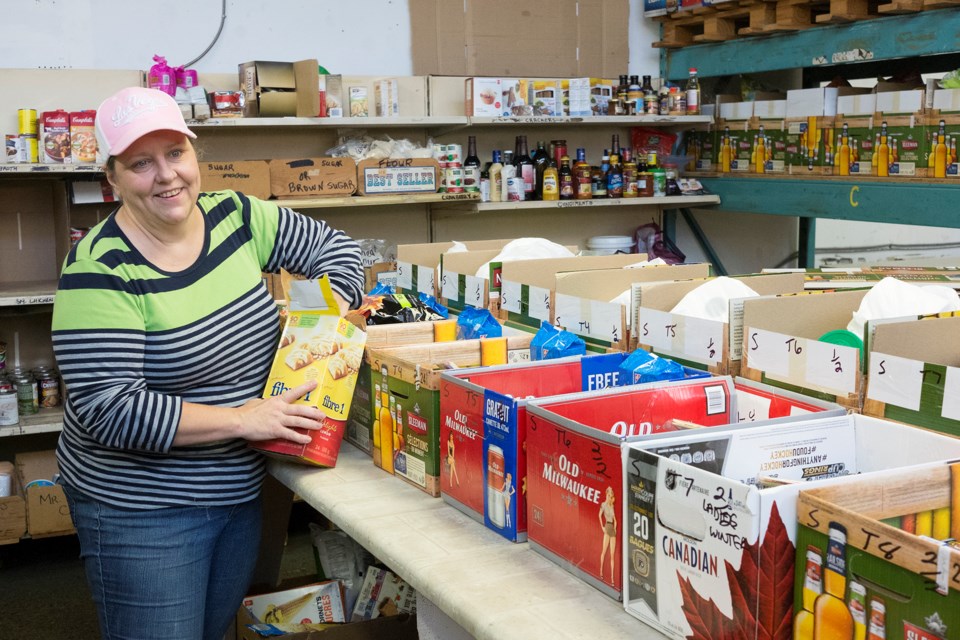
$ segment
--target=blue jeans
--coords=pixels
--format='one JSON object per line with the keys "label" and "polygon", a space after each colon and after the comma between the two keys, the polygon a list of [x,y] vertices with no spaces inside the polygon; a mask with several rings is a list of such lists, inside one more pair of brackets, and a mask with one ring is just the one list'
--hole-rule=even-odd
{"label": "blue jeans", "polygon": [[238,505],[218,507],[191,506],[143,510],[119,509],[92,499],[68,487],[64,487],[79,539],[88,582],[98,613],[103,640],[222,640],[251,582],[259,548],[261,509],[259,498]]}

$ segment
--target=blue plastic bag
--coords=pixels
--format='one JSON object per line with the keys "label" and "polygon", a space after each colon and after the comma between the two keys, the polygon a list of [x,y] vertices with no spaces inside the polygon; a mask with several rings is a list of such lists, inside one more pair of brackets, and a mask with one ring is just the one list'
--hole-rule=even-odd
{"label": "blue plastic bag", "polygon": [[619,380],[621,385],[636,384],[658,381],[680,380],[686,378],[684,367],[675,361],[661,357],[642,349],[638,349],[629,355],[619,366],[620,375]]}
{"label": "blue plastic bag", "polygon": [[502,337],[502,327],[489,310],[466,307],[457,318],[457,340]]}
{"label": "blue plastic bag", "polygon": [[395,287],[391,286],[378,282],[371,291],[367,293],[368,296],[385,295],[390,295],[396,293]]}
{"label": "blue plastic bag", "polygon": [[449,319],[449,310],[444,306],[433,296],[421,291],[418,295],[420,301],[424,303],[429,309],[433,311],[444,319]]}
{"label": "blue plastic bag", "polygon": [[570,332],[558,328],[546,321],[542,321],[540,329],[531,341],[530,350],[531,360],[546,360],[586,354],[585,342],[578,336]]}

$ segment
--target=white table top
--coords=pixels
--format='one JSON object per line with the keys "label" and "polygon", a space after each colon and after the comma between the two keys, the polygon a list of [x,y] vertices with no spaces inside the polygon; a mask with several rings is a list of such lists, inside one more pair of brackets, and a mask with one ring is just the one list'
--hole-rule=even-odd
{"label": "white table top", "polygon": [[455,509],[373,466],[371,458],[347,442],[343,444],[336,468],[322,469],[271,459],[268,468],[275,477],[350,535],[478,640],[582,639],[601,640],[607,639],[658,640],[665,636],[626,613],[621,605],[532,550],[527,543],[511,543]]}

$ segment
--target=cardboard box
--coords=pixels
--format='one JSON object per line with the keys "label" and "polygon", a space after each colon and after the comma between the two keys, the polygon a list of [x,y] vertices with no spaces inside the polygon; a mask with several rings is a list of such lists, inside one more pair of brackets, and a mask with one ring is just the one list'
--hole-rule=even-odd
{"label": "cardboard box", "polygon": [[787,93],[786,118],[823,117],[833,117],[837,114],[838,88],[818,88],[790,90]]}
{"label": "cardboard box", "polygon": [[833,151],[835,118],[818,116],[786,118],[785,123],[788,149],[796,146],[797,153],[787,153],[788,171],[793,174],[814,175],[829,174],[833,172]]}
{"label": "cardboard box", "polygon": [[792,294],[743,299],[743,340],[741,374],[745,377],[832,401],[859,412],[861,405],[863,355],[859,348],[822,342],[818,338],[831,331],[845,329],[866,293],[865,289],[833,292]]}
{"label": "cardboard box", "polygon": [[363,582],[351,617],[351,622],[355,622],[375,619],[381,617],[416,613],[416,591],[400,578],[388,570],[371,566],[366,569]]}
{"label": "cardboard box", "polygon": [[[372,455],[374,451],[374,437],[379,442],[379,433],[373,434],[373,429],[376,401],[376,390],[373,386],[370,365],[364,360],[359,370],[356,385],[348,419],[345,438],[363,451]],[[371,325],[366,327],[367,337],[365,349],[370,350],[435,342],[435,322],[416,322],[391,325]],[[379,443],[377,448],[379,454]]]}
{"label": "cardboard box", "polygon": [[741,121],[728,121],[720,118],[717,123],[717,137],[718,141],[717,160],[717,168],[720,173],[746,173],[754,171],[754,164],[750,161],[753,147],[751,143],[752,135],[749,130],[749,118]]}
{"label": "cardboard box", "polygon": [[229,189],[265,200],[271,198],[270,170],[267,162],[259,160],[241,161],[199,162],[201,183],[205,191],[216,191]]}
{"label": "cardboard box", "polygon": [[[868,625],[874,637],[934,640],[951,637],[960,625],[960,574],[960,550],[943,540],[958,537],[956,488],[960,482],[960,468],[942,464],[900,470],[858,478],[842,485],[804,489],[798,499],[799,524],[795,581],[795,608],[802,617],[806,602],[803,576],[807,550],[816,558],[823,557],[823,591],[832,590],[842,606],[858,592],[860,603],[849,602],[855,631]],[[843,589],[849,584],[851,596]]]}
{"label": "cardboard box", "polygon": [[[686,365],[719,374],[740,375],[743,341],[743,308],[745,297],[728,301],[728,322],[722,322],[673,313],[673,308],[691,292],[705,284],[709,279],[668,282],[637,283],[632,286],[632,326],[636,328],[633,334],[632,346],[646,349],[681,362]],[[733,277],[760,295],[771,295],[802,292],[804,288],[804,274],[790,273]]]}
{"label": "cardboard box", "polygon": [[[932,178],[955,178],[960,177],[960,166],[958,162],[957,142],[960,137],[960,114],[948,112],[944,110],[939,115],[926,118],[924,127],[926,146],[925,152],[926,160],[926,176]],[[939,144],[943,145],[939,152],[941,161],[937,161]],[[941,124],[943,139],[939,139],[941,132]]]}
{"label": "cardboard box", "polygon": [[[444,256],[455,246],[453,242],[442,242],[438,243],[430,243],[397,245],[398,292],[416,294],[421,292],[438,297],[440,293],[437,286],[438,276],[437,271],[440,267]],[[512,240],[508,239],[469,241],[462,243],[468,252],[481,251],[496,251],[493,258]],[[450,293],[453,279],[451,270],[447,292]],[[470,281],[466,286],[475,290],[476,282]]]}
{"label": "cardboard box", "polygon": [[753,116],[765,120],[783,120],[786,116],[786,100],[758,100],[753,103]]}
{"label": "cardboard box", "polygon": [[500,116],[533,116],[534,112],[530,97],[532,82],[525,78],[502,78],[501,83],[501,103]]}
{"label": "cardboard box", "polygon": [[749,159],[750,167],[748,171],[758,174],[781,174],[786,173],[789,165],[788,148],[794,140],[789,136],[784,119],[754,117],[749,122],[746,138],[749,142],[751,135],[753,140]]}
{"label": "cardboard box", "polygon": [[850,116],[872,116],[877,110],[877,97],[875,93],[868,92],[866,93],[852,94],[842,95],[838,96],[837,113],[837,117]]}
{"label": "cardboard box", "polygon": [[[562,292],[568,295],[584,291],[582,287],[595,287],[589,295],[597,297],[602,289],[610,295],[604,299],[609,300],[629,289],[633,282],[695,278],[709,275],[710,267],[706,264],[659,266],[636,269],[623,269],[627,265],[644,260],[639,254],[605,255],[503,262],[501,270],[501,320],[512,326],[528,327],[536,331],[543,320],[555,324],[557,313],[557,297],[560,278],[565,279]],[[589,305],[568,321],[570,315],[560,318],[570,330],[580,330],[579,323],[588,312],[592,315],[594,305]],[[559,275],[579,271],[592,271],[589,276]],[[598,336],[598,339],[609,342],[614,336]],[[609,312],[609,307],[599,307],[600,313]],[[624,334],[617,343],[630,338]]]}
{"label": "cardboard box", "polygon": [[71,518],[68,504],[62,487],[51,483],[59,473],[54,449],[16,454],[15,459],[17,474],[25,501],[27,532],[32,538],[46,537],[69,534],[75,531]]}
{"label": "cardboard box", "polygon": [[[440,417],[439,399],[440,373],[450,362],[458,368],[478,367],[483,363],[484,340],[460,340],[455,342],[435,343],[399,347],[388,349],[370,349],[365,358],[371,368],[372,388],[379,384],[381,392],[379,416],[375,417],[374,430],[379,430],[381,453],[377,456],[376,449],[377,439],[374,438],[374,460],[380,459],[380,468],[394,474],[433,496],[440,496],[440,471],[441,453],[439,437]],[[506,337],[508,363],[529,360],[530,335]]]}
{"label": "cardboard box", "polygon": [[465,78],[465,115],[469,116],[490,117],[500,116],[502,112],[502,81],[498,78],[478,78]]}
{"label": "cardboard box", "polygon": [[904,90],[882,91],[876,93],[876,111],[884,116],[910,114],[920,114],[924,109],[924,89],[913,89],[911,90]]}
{"label": "cardboard box", "polygon": [[349,86],[350,110],[350,117],[369,117],[369,112],[368,97],[366,87],[357,87]]}
{"label": "cardboard box", "polygon": [[731,102],[719,104],[719,116],[725,120],[748,120],[754,115],[753,110],[754,104],[751,100],[750,102]]}
{"label": "cardboard box", "polygon": [[949,113],[955,113],[960,112],[960,89],[934,89],[932,97],[932,108],[942,114]]}
{"label": "cardboard box", "polygon": [[269,161],[269,171],[270,193],[280,199],[325,196],[349,196],[357,191],[357,165],[351,157],[315,157],[317,158],[277,159]]}
{"label": "cardboard box", "polygon": [[[105,179],[85,181],[70,181],[71,202],[74,204],[81,204],[115,202],[120,200],[109,181]],[[215,189],[208,188],[204,178],[204,188],[207,192]]]}
{"label": "cardboard box", "polygon": [[376,115],[380,117],[397,117],[400,115],[399,106],[399,84],[397,78],[379,80],[375,84],[375,93]]}
{"label": "cardboard box", "polygon": [[590,89],[590,99],[591,115],[607,115],[609,102],[613,98],[617,81],[608,78],[598,77],[589,77]]}
{"label": "cardboard box", "polygon": [[794,556],[807,544],[797,532],[797,514],[805,511],[798,503],[798,494],[807,487],[830,486],[847,496],[861,479],[886,479],[897,468],[926,464],[956,455],[960,441],[897,424],[857,415],[843,415],[734,430],[701,429],[673,438],[632,444],[624,450],[625,487],[624,560],[627,570],[624,600],[628,612],[673,638],[688,639],[693,629],[701,637],[775,638],[791,636],[794,596]]}
{"label": "cardboard box", "polygon": [[369,159],[361,161],[357,166],[357,191],[359,195],[382,195],[428,193],[436,193],[440,183],[440,170],[437,161],[431,158],[412,158],[400,159],[386,158],[384,159]]}
{"label": "cardboard box", "polygon": [[564,116],[563,93],[560,80],[533,80],[530,90],[530,102],[533,108],[533,115],[550,117],[551,116]]}
{"label": "cardboard box", "polygon": [[527,539],[527,516],[522,488],[526,486],[527,470],[526,442],[527,426],[527,402],[532,399],[616,386],[619,376],[617,368],[625,357],[625,352],[490,367],[442,373],[440,385],[440,425],[439,442],[444,455],[441,470],[441,495],[444,501],[511,541],[521,542]]}
{"label": "cardboard box", "polygon": [[[922,119],[911,116],[884,116],[879,125],[879,140],[877,144],[877,175],[881,177],[925,177],[927,173],[927,164],[928,142],[926,133],[922,125]],[[888,159],[886,176],[880,159],[884,156],[884,132],[888,149],[886,153]]]}
{"label": "cardboard box", "polygon": [[[603,539],[598,521],[601,505],[611,493],[617,520],[624,503],[622,482],[623,472],[620,449],[622,443],[668,434],[683,427],[678,421],[709,427],[729,425],[738,418],[737,395],[730,377],[707,377],[686,381],[652,383],[532,400],[527,403],[527,480],[528,540],[534,549],[611,597],[619,600],[622,586],[622,562],[620,547],[601,561],[601,543]],[[787,400],[770,409],[789,413],[795,401]],[[621,521],[616,528],[618,542],[631,525]],[[805,410],[811,410],[812,405],[804,400],[798,403]]]}
{"label": "cardboard box", "polygon": [[344,587],[340,580],[332,580],[281,591],[258,595],[249,595],[245,597],[242,604],[254,618],[265,623],[345,623],[348,617],[344,608],[345,604]]}
{"label": "cardboard box", "polygon": [[323,111],[319,113],[323,117],[344,117],[344,109],[347,102],[344,92],[343,81],[342,75],[336,74],[321,74],[319,77],[319,92],[323,97]]}
{"label": "cardboard box", "polygon": [[960,383],[960,339],[956,331],[960,328],[960,317],[929,317],[871,322],[868,328],[867,352],[868,356],[867,377],[863,413],[915,425],[954,436],[960,436],[960,413],[957,409],[955,390]]}
{"label": "cardboard box", "polygon": [[364,350],[365,332],[341,317],[327,276],[318,279],[292,280],[283,282],[288,304],[287,319],[273,364],[265,386],[263,397],[269,398],[299,386],[310,380],[317,380],[317,388],[295,402],[315,406],[324,413],[323,428],[309,431],[312,441],[303,445],[287,440],[273,440],[251,443],[252,447],[274,456],[320,466],[333,467],[336,463]]}
{"label": "cardboard box", "polygon": [[587,11],[572,4],[547,5],[535,0],[470,0],[453,8],[446,0],[415,0],[410,3],[410,12],[413,72],[418,75],[436,74],[466,76],[513,77],[554,77],[565,78],[591,76],[614,77],[626,69],[629,51],[628,43],[629,7],[620,2],[606,0]]}
{"label": "cardboard box", "polygon": [[[872,115],[868,117],[852,117],[848,115],[839,115],[835,122],[835,132],[841,139],[836,144],[838,151],[834,164],[834,175],[865,176],[877,175],[877,171],[875,151],[880,144],[880,129],[874,127],[874,119]],[[849,162],[845,170],[840,158],[843,154],[842,147],[842,137],[845,126],[850,149]],[[866,96],[855,96],[859,98],[870,97],[873,93]]]}
{"label": "cardboard box", "polygon": [[10,475],[10,496],[0,497],[0,545],[18,543],[27,531],[25,502],[16,471],[12,463],[5,461],[0,461],[0,474]]}
{"label": "cardboard box", "polygon": [[281,117],[286,116],[315,117],[319,114],[318,65],[316,58],[293,62],[255,61],[241,63],[238,67],[240,85],[245,97],[243,112],[244,117]]}

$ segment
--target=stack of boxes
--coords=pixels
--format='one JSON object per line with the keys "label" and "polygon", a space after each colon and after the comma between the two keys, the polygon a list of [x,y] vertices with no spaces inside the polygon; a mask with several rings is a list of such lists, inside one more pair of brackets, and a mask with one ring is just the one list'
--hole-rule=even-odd
{"label": "stack of boxes", "polygon": [[607,115],[607,106],[615,91],[617,80],[598,78],[543,79],[470,77],[465,80],[465,115],[472,117],[521,117],[534,116],[547,117]]}

